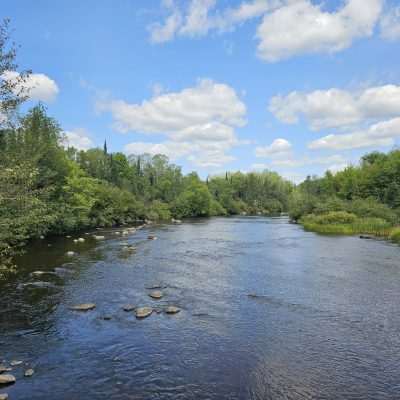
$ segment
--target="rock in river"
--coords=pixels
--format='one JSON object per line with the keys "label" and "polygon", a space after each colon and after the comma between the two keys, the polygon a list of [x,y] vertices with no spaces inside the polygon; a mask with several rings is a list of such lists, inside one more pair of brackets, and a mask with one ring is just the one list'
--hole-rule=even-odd
{"label": "rock in river", "polygon": [[149,235],[148,238],[150,240],[156,240],[157,238],[157,237],[153,235]]}
{"label": "rock in river", "polygon": [[105,236],[95,235],[93,236],[95,240],[104,240],[105,238]]}
{"label": "rock in river", "polygon": [[16,379],[13,375],[9,374],[3,374],[1,375],[0,376],[0,385],[4,385],[11,384],[15,383]]}
{"label": "rock in river", "polygon": [[8,400],[9,396],[8,398],[8,394],[4,393],[0,393],[0,400]]}
{"label": "rock in river", "polygon": [[24,374],[25,377],[29,377],[33,376],[34,372],[34,370],[30,368],[31,369],[27,369]]}
{"label": "rock in river", "polygon": [[136,307],[134,305],[128,304],[123,306],[123,310],[127,312],[134,311]]}
{"label": "rock in river", "polygon": [[97,306],[93,303],[86,303],[82,304],[74,306],[71,307],[71,310],[80,311],[88,311],[93,309]]}
{"label": "rock in river", "polygon": [[23,362],[24,361],[16,360],[12,360],[10,363],[11,366],[18,366],[22,364]]}
{"label": "rock in river", "polygon": [[161,291],[157,290],[153,291],[148,295],[152,298],[155,299],[157,299],[157,300],[162,298],[163,297],[163,293]]}
{"label": "rock in river", "polygon": [[151,315],[153,311],[153,308],[149,307],[140,307],[136,309],[136,318],[145,318]]}
{"label": "rock in river", "polygon": [[65,254],[70,257],[71,257],[75,255],[76,253],[73,251],[69,251]]}
{"label": "rock in river", "polygon": [[165,310],[166,313],[169,314],[175,314],[180,312],[181,311],[180,308],[179,308],[175,306],[168,306]]}
{"label": "rock in river", "polygon": [[1,365],[0,363],[0,374],[5,373],[3,372],[8,372],[12,370],[13,369],[5,366],[6,365]]}

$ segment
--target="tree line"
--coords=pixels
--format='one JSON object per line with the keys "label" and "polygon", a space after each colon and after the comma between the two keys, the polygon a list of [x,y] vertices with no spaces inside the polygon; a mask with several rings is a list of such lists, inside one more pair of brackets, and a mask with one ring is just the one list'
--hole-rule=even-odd
{"label": "tree line", "polygon": [[48,115],[44,106],[39,103],[18,120],[17,126],[0,130],[0,238],[3,260],[11,253],[11,249],[19,246],[31,239],[50,234],[63,234],[84,229],[134,223],[138,220],[169,220],[173,218],[201,217],[245,213],[276,214],[287,210],[288,197],[294,186],[275,173],[267,171],[260,173],[227,173],[223,176],[211,177],[204,181],[194,172],[184,176],[180,167],[170,162],[166,156],[144,154],[127,156],[120,152],[108,153],[106,142],[103,149],[95,148],[85,151],[65,146],[65,139],[58,123]]}

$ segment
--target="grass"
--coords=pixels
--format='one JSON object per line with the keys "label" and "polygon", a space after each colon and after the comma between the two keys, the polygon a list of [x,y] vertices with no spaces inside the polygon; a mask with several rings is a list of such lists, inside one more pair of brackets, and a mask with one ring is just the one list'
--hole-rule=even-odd
{"label": "grass", "polygon": [[361,218],[357,217],[353,214],[340,212],[331,212],[323,215],[315,215],[311,214],[304,217],[299,221],[306,230],[326,234],[350,235],[361,234],[366,234],[391,240],[400,244],[400,226],[394,226],[389,222],[381,218]]}

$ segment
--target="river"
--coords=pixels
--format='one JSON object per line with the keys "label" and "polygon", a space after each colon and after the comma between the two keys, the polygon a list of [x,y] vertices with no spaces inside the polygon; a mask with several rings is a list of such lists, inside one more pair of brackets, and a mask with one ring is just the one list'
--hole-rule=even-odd
{"label": "river", "polygon": [[[73,243],[73,238],[50,238],[33,243],[18,261],[19,273],[0,285],[0,359],[25,361],[11,372],[18,379],[14,385],[0,388],[0,393],[7,392],[11,400],[47,400],[110,399],[114,400],[215,399],[258,399],[262,400],[321,399],[399,399],[400,393],[400,247],[384,241],[364,240],[357,237],[324,236],[308,232],[284,218],[234,217],[186,221],[182,224],[151,226],[124,237],[115,234],[116,229],[93,232],[106,238],[96,242],[91,235],[82,235],[86,243]],[[121,309],[126,304],[155,307],[160,310],[169,305],[181,307],[179,314],[154,313],[146,319],[136,319],[134,313]],[[164,297],[160,300],[150,299],[147,287],[162,285]],[[96,304],[96,309],[86,312],[71,311],[70,306],[88,302]],[[136,252],[123,250],[123,241],[137,247]],[[34,368],[33,377],[23,377],[25,368]],[[31,273],[38,270],[51,272],[40,277]],[[65,255],[71,250],[77,253],[73,258]],[[155,235],[158,240],[149,240],[147,235]]]}

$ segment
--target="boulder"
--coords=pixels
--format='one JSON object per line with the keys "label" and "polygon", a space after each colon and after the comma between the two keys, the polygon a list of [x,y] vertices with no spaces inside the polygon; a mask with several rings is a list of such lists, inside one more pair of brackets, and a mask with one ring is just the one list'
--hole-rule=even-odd
{"label": "boulder", "polygon": [[12,370],[12,368],[6,367],[7,366],[1,364],[0,367],[0,374],[5,373],[3,372],[8,372]]}
{"label": "boulder", "polygon": [[92,310],[97,306],[93,303],[85,303],[70,307],[71,310],[78,311],[87,311]]}
{"label": "boulder", "polygon": [[163,297],[163,293],[159,290],[155,290],[150,293],[149,294],[150,297],[157,300],[162,298]]}
{"label": "boulder", "polygon": [[34,372],[34,370],[30,368],[31,369],[27,369],[24,374],[25,377],[29,377],[33,376]]}
{"label": "boulder", "polygon": [[153,311],[153,308],[149,307],[139,307],[138,309],[137,307],[135,314],[137,319],[145,318],[151,315]]}
{"label": "boulder", "polygon": [[175,306],[168,306],[165,310],[166,313],[169,314],[175,314],[180,312],[181,311],[180,308],[179,308]]}
{"label": "boulder", "polygon": [[8,398],[8,394],[4,393],[0,393],[0,400],[8,400],[9,396]]}
{"label": "boulder", "polygon": [[3,374],[1,375],[0,376],[0,385],[5,385],[12,384],[16,382],[16,378],[13,375],[9,374]]}

